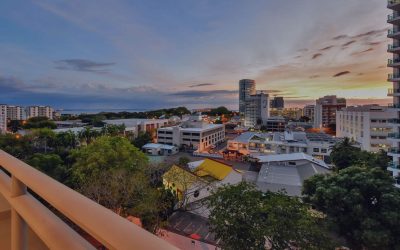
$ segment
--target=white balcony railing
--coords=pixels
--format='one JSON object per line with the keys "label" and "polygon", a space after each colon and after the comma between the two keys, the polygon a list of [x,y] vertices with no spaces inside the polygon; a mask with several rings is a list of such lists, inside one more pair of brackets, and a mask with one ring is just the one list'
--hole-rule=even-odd
{"label": "white balcony railing", "polygon": [[50,249],[96,249],[82,237],[29,193],[27,187],[102,244],[109,249],[177,249],[163,240],[121,217],[113,212],[51,178],[23,162],[0,150],[0,164],[11,176],[7,175],[4,171],[0,169],[0,193],[9,203],[11,207],[11,246],[12,250],[27,249],[27,227],[29,226]]}

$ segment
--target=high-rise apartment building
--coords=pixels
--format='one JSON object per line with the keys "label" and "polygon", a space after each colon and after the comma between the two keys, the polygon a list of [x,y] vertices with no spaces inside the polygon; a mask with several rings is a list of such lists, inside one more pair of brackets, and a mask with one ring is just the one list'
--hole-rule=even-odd
{"label": "high-rise apartment building", "polygon": [[271,101],[271,108],[279,109],[283,109],[284,107],[284,98],[282,97],[274,97]]}
{"label": "high-rise apartment building", "polygon": [[258,125],[261,125],[265,123],[269,117],[269,106],[270,104],[269,99],[269,95],[265,93],[262,92],[257,94],[249,96],[245,103],[245,110],[244,115],[245,119],[244,124],[247,127],[254,127]]}
{"label": "high-rise apartment building", "polygon": [[314,117],[315,105],[306,105],[303,109],[303,116],[307,117],[311,120],[309,121],[314,121]]}
{"label": "high-rise apartment building", "polygon": [[24,120],[25,114],[23,107],[19,106],[9,106],[11,105],[7,106],[7,119],[12,120]]}
{"label": "high-rise apartment building", "polygon": [[242,116],[245,112],[246,101],[251,95],[255,95],[256,93],[256,83],[254,80],[248,79],[243,79],[239,81],[239,111]]}
{"label": "high-rise apartment building", "polygon": [[2,133],[6,132],[7,128],[7,105],[4,105],[0,104],[0,133]]}
{"label": "high-rise apartment building", "polygon": [[53,115],[54,109],[49,106],[30,106],[26,108],[26,113],[27,119],[34,117],[46,117],[50,119],[51,120],[53,119]]}
{"label": "high-rise apartment building", "polygon": [[336,112],[341,109],[345,107],[346,107],[346,99],[344,98],[337,98],[336,95],[331,95],[329,96],[325,96],[316,100],[316,102],[314,114],[314,127],[317,128],[327,128],[331,125],[335,125],[336,123]]}
{"label": "high-rise apartment building", "polygon": [[336,137],[348,137],[359,143],[361,149],[373,152],[377,152],[382,149],[384,150],[388,150],[390,143],[389,137],[391,136],[392,127],[389,122],[394,117],[394,112],[386,107],[375,105],[366,105],[362,106],[354,106],[344,108],[336,113]]}
{"label": "high-rise apartment building", "polygon": [[393,133],[390,139],[392,140],[392,148],[388,151],[388,155],[392,157],[393,161],[388,168],[393,174],[396,180],[396,186],[400,188],[400,0],[388,0],[387,5],[388,9],[392,10],[392,14],[388,16],[387,22],[393,25],[391,29],[388,30],[388,35],[386,35],[394,41],[388,47],[388,52],[392,54],[392,58],[388,60],[388,67],[393,68],[393,73],[388,75],[388,81],[393,82],[393,88],[389,90],[388,94],[393,97],[393,103],[391,107],[395,113],[395,118],[391,121],[393,128]]}

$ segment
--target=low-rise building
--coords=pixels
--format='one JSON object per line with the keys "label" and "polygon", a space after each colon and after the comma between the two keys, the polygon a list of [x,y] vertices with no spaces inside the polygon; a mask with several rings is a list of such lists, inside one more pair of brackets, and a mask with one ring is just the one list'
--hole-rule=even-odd
{"label": "low-rise building", "polygon": [[146,153],[150,155],[156,156],[159,155],[171,155],[175,154],[179,152],[179,149],[176,147],[172,145],[161,144],[155,143],[148,143],[142,147],[142,150]]}
{"label": "low-rise building", "polygon": [[340,140],[324,133],[312,133],[297,131],[287,131],[282,133],[277,132],[271,133],[246,132],[233,139],[228,141],[227,150],[231,151],[235,151],[243,155],[256,156],[262,154],[280,154],[301,153],[305,153],[319,159],[323,160],[329,164],[330,162],[330,155],[332,147]]}
{"label": "low-rise building", "polygon": [[194,149],[200,151],[204,150],[220,143],[224,141],[225,137],[225,130],[224,125],[220,124],[209,124],[203,121],[200,116],[193,116],[188,120],[177,126],[167,127],[158,129],[157,134],[157,142],[161,144],[165,144],[172,145],[179,147]]}
{"label": "low-rise building", "polygon": [[170,120],[166,119],[139,119],[133,118],[131,119],[122,119],[106,120],[102,121],[107,125],[124,125],[125,127],[125,131],[134,133],[136,135],[141,132],[147,132],[151,133],[156,131],[158,129],[168,125]]}
{"label": "low-rise building", "polygon": [[392,126],[389,121],[395,117],[395,113],[386,107],[375,105],[366,105],[362,106],[353,106],[345,108],[337,112],[336,117],[336,137],[347,137],[352,139],[360,144],[361,149],[374,152],[381,150],[386,150],[391,146],[390,135],[391,137]]}
{"label": "low-rise building", "polygon": [[[182,206],[187,206],[203,199],[211,195],[212,191],[224,185],[233,185],[242,182],[242,174],[233,169],[230,165],[224,163],[213,159],[205,158],[207,159],[188,163],[188,168],[186,169],[175,165],[163,175],[163,182],[165,187],[173,190],[176,194]],[[207,209],[202,211],[207,215]]]}
{"label": "low-rise building", "polygon": [[306,105],[303,109],[303,116],[308,117],[312,123],[313,120],[314,122],[314,117],[315,105]]}
{"label": "low-rise building", "polygon": [[346,99],[344,98],[337,98],[335,94],[330,96],[325,96],[320,98],[316,100],[316,103],[314,113],[314,127],[317,128],[328,128],[332,126],[336,125],[336,115],[337,111],[342,109],[346,107]]}
{"label": "low-rise building", "polygon": [[264,129],[268,132],[284,132],[286,128],[286,120],[282,117],[278,116],[274,116],[267,119],[264,124]]}
{"label": "low-rise building", "polygon": [[330,172],[329,168],[323,161],[303,153],[295,153],[291,154],[286,154],[262,156],[257,157],[259,163],[263,163],[257,178],[256,183],[257,187],[264,192],[269,191],[276,192],[284,190],[289,196],[301,196],[302,185],[305,180],[317,174],[325,174]]}

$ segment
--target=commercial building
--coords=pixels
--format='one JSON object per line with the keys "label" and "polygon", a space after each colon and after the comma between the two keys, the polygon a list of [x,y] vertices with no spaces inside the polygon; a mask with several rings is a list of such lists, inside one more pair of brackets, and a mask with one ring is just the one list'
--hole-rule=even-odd
{"label": "commercial building", "polygon": [[284,118],[279,116],[274,116],[276,117],[269,117],[264,123],[264,125],[265,131],[270,132],[284,132],[287,124],[285,119]]}
{"label": "commercial building", "polygon": [[314,127],[317,128],[328,128],[328,127],[336,124],[336,112],[341,109],[345,107],[346,107],[346,99],[344,98],[337,98],[336,95],[332,95],[328,96],[325,96],[316,100],[315,110],[314,115]]}
{"label": "commercial building", "polygon": [[331,162],[330,155],[332,148],[340,139],[336,138],[324,133],[311,133],[296,131],[288,131],[281,133],[268,133],[246,132],[233,139],[228,141],[227,148],[228,151],[232,152],[234,151],[243,155],[255,156],[269,154],[280,154],[301,153],[305,153],[319,159],[325,161],[328,165]]}
{"label": "commercial building", "polygon": [[243,79],[239,81],[239,111],[242,116],[245,112],[246,100],[252,95],[256,94],[256,83],[254,80],[248,79]]}
{"label": "commercial building", "polygon": [[300,108],[294,108],[272,109],[271,107],[270,112],[270,116],[281,116],[290,121],[291,120],[299,120],[301,117],[303,113],[303,110]]}
{"label": "commercial building", "polygon": [[130,132],[136,135],[141,132],[147,132],[151,133],[156,131],[158,129],[168,125],[170,120],[166,119],[139,119],[133,118],[131,119],[122,119],[106,120],[102,121],[107,125],[124,125],[125,127],[125,132]]}
{"label": "commercial building", "polygon": [[309,121],[314,121],[314,115],[315,105],[306,105],[303,109],[303,116],[307,117],[311,120]]}
{"label": "commercial building", "polygon": [[53,117],[54,109],[49,106],[29,106],[27,107],[26,108],[26,118],[29,119],[33,117],[46,117],[51,120],[53,120]]}
{"label": "commercial building", "polygon": [[7,119],[10,120],[24,120],[25,118],[25,113],[23,107],[19,106],[12,106],[8,105],[7,108]]}
{"label": "commercial building", "polygon": [[246,98],[245,104],[244,123],[245,127],[255,127],[259,125],[263,125],[267,120],[269,117],[269,95],[265,93],[261,92],[254,95],[250,95],[247,100]]}
{"label": "commercial building", "polygon": [[284,98],[282,97],[274,97],[271,101],[271,108],[279,109],[283,109],[284,107]]}
{"label": "commercial building", "polygon": [[7,130],[7,105],[0,105],[0,133],[5,133]]}
{"label": "commercial building", "polygon": [[361,149],[369,151],[376,152],[382,149],[387,151],[391,144],[391,140],[387,137],[391,137],[392,126],[390,123],[391,119],[396,114],[388,108],[376,105],[367,105],[363,106],[353,106],[344,108],[336,113],[336,137],[348,137],[359,143]]}
{"label": "commercial building", "polygon": [[388,16],[387,22],[392,25],[392,28],[388,30],[388,38],[390,38],[394,41],[388,47],[388,52],[393,54],[391,56],[392,58],[388,60],[388,67],[394,68],[392,74],[388,74],[388,81],[393,82],[393,87],[389,90],[388,94],[393,96],[393,103],[391,107],[395,113],[395,118],[391,121],[393,128],[392,147],[389,151],[388,155],[392,157],[393,161],[388,168],[393,174],[396,180],[396,186],[400,187],[400,136],[398,136],[400,132],[400,20],[400,1],[396,0],[389,0],[387,6],[392,12],[392,14]]}
{"label": "commercial building", "polygon": [[209,124],[203,121],[201,115],[193,115],[188,120],[177,126],[167,127],[158,129],[157,134],[157,142],[161,144],[165,144],[172,145],[179,147],[201,151],[223,142],[225,138],[225,129],[223,124]]}

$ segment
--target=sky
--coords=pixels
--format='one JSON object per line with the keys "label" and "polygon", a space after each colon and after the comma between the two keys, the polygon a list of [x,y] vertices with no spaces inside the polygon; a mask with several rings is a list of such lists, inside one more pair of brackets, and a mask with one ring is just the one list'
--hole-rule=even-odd
{"label": "sky", "polygon": [[257,90],[267,90],[271,96],[284,96],[287,106],[301,106],[314,103],[318,97],[334,94],[348,99],[348,104],[389,103],[390,99],[386,95],[390,85],[386,80],[389,70],[386,66],[389,55],[386,51],[389,40],[386,35],[389,26],[386,22],[386,1],[378,0],[200,0],[193,1],[181,0],[122,1],[118,0],[1,0],[0,8],[0,103],[24,105],[51,105],[60,109],[150,109],[183,106],[198,108],[224,105],[232,109],[238,109],[238,80],[245,78],[257,80]]}

